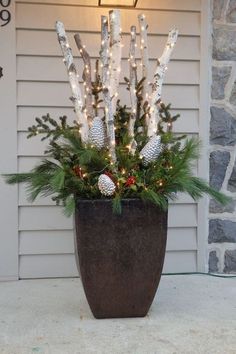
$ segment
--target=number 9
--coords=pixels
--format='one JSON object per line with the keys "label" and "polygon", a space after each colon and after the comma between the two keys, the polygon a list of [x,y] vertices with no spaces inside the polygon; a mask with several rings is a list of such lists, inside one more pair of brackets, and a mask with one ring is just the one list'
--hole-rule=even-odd
{"label": "number 9", "polygon": [[1,27],[5,26],[9,23],[11,19],[11,15],[9,11],[7,10],[4,10],[0,11],[0,19],[5,23],[1,25]]}
{"label": "number 9", "polygon": [[4,0],[0,0],[0,5],[3,7],[8,7],[10,5],[11,1],[12,0],[6,0],[6,3],[4,3]]}

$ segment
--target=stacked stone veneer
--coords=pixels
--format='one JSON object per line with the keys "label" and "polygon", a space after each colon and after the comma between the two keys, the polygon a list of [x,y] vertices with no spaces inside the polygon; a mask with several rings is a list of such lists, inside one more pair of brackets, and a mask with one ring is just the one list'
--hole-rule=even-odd
{"label": "stacked stone veneer", "polygon": [[236,273],[236,0],[213,0],[212,3],[212,76],[211,99],[210,143],[210,184],[218,190],[225,192],[225,194],[232,196],[233,202],[224,207],[212,200],[210,201],[209,212],[209,235],[208,239],[209,249],[209,271],[213,272]]}

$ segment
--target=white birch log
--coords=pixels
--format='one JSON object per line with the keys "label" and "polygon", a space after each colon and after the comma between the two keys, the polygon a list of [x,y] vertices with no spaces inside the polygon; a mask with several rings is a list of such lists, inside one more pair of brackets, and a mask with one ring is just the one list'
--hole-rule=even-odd
{"label": "white birch log", "polygon": [[140,32],[140,43],[141,57],[142,73],[142,77],[146,79],[144,80],[143,84],[142,95],[144,101],[148,101],[149,97],[148,75],[149,61],[148,47],[147,30],[148,26],[146,22],[145,15],[141,13],[138,17]]}
{"label": "white birch log", "polygon": [[137,146],[137,144],[134,138],[134,127],[136,118],[137,102],[136,90],[137,80],[137,66],[135,58],[135,54],[136,34],[136,27],[131,25],[130,51],[129,52],[129,68],[130,72],[129,83],[130,95],[131,109],[131,113],[128,127],[129,135],[132,139],[130,145],[131,149],[130,149],[132,154],[134,154]]}
{"label": "white birch log", "polygon": [[90,57],[88,53],[85,49],[82,43],[79,33],[76,33],[74,36],[75,41],[81,56],[83,60],[84,64],[83,76],[82,77],[85,84],[85,104],[88,122],[89,126],[91,126],[92,121],[94,117],[93,104],[92,86],[91,71],[91,66]]}
{"label": "white birch log", "polygon": [[101,74],[103,98],[105,109],[105,117],[107,136],[107,140],[112,162],[116,163],[115,140],[114,119],[112,107],[112,99],[109,88],[110,88],[109,62],[109,46],[108,19],[106,16],[101,16],[101,44],[100,57],[102,69],[102,76]]}
{"label": "white birch log", "polygon": [[159,109],[158,104],[161,100],[162,87],[165,75],[167,68],[167,64],[168,64],[176,42],[178,35],[178,30],[173,28],[169,33],[166,45],[163,52],[161,56],[157,61],[157,65],[156,70],[154,76],[152,87],[152,91],[150,103],[151,108],[150,109],[151,114],[150,115],[148,126],[148,136],[151,137],[156,133],[157,129],[157,125],[158,115]]}
{"label": "white birch log", "polygon": [[115,114],[118,95],[119,85],[119,80],[121,68],[121,31],[120,10],[113,10],[109,12],[110,34],[110,92],[112,99],[112,108],[113,114]]}
{"label": "white birch log", "polygon": [[56,31],[58,36],[58,40],[61,47],[62,53],[64,57],[63,61],[64,61],[68,73],[70,86],[72,91],[72,95],[71,99],[73,103],[80,127],[81,139],[85,144],[88,140],[88,125],[86,113],[84,112],[83,103],[81,92],[79,84],[78,75],[76,68],[73,62],[73,57],[72,53],[64,27],[63,23],[57,20],[56,25]]}

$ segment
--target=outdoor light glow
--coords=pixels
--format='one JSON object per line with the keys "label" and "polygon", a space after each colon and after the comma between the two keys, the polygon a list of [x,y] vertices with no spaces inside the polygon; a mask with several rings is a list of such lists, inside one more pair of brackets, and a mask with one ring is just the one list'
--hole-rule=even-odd
{"label": "outdoor light glow", "polygon": [[98,6],[116,7],[135,7],[137,4],[138,0],[98,0]]}

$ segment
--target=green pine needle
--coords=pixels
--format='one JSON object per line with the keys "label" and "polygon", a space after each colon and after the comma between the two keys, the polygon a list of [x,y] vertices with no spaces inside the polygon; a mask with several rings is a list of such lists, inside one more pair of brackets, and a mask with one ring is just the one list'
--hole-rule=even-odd
{"label": "green pine needle", "polygon": [[112,200],[112,205],[113,213],[119,215],[122,213],[121,198],[119,194],[116,194],[114,198]]}

